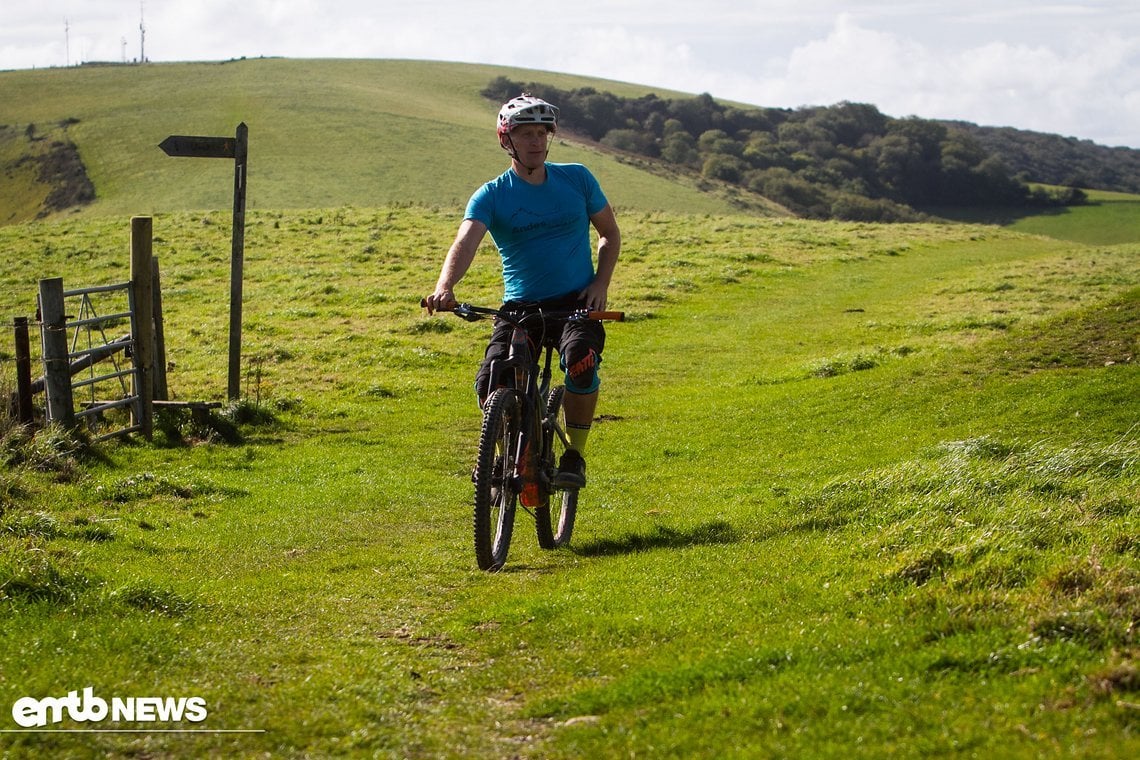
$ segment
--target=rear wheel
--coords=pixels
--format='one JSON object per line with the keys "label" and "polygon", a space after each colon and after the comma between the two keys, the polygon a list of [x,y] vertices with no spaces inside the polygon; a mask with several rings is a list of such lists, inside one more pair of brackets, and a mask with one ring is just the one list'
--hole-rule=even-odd
{"label": "rear wheel", "polygon": [[[554,549],[570,542],[575,520],[579,489],[566,490],[554,490],[549,496],[545,504],[535,509],[536,530],[539,544],[543,549]],[[549,426],[544,426],[543,434],[544,440],[543,450],[550,452],[550,464],[555,468],[566,448],[562,438]],[[562,406],[563,397],[565,390],[562,385],[550,390],[546,405],[547,419],[553,418],[561,429],[565,430]]]}
{"label": "rear wheel", "polygon": [[474,543],[477,562],[480,569],[494,571],[501,568],[506,559],[512,535],[517,501],[517,485],[514,478],[514,461],[521,432],[521,417],[517,395],[512,389],[499,389],[486,401],[475,475],[474,520]]}

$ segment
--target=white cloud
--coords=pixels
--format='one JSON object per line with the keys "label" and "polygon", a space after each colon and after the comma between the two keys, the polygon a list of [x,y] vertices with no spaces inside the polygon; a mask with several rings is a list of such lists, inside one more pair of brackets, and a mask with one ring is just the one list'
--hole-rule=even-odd
{"label": "white cloud", "polygon": [[1140,89],[1134,60],[1140,52],[1140,39],[1113,35],[1097,38],[1075,36],[1066,40],[1067,45],[1036,45],[995,42],[959,49],[940,49],[894,34],[868,29],[843,13],[826,37],[799,45],[786,59],[771,62],[757,82],[750,102],[789,107],[810,104],[830,104],[842,100],[873,103],[888,115],[956,119],[1087,137],[1140,146],[1132,102]]}
{"label": "white cloud", "polygon": [[[684,43],[672,43],[660,38],[638,34],[624,26],[606,26],[574,30],[553,44],[547,65],[555,70],[618,78],[625,81],[654,84],[654,80],[660,80],[663,71],[684,70],[692,65],[690,47]],[[521,66],[525,60],[525,55],[515,55],[513,63]]]}
{"label": "white cloud", "polygon": [[[156,61],[221,59],[266,56],[366,58],[416,58],[510,65],[608,78],[766,106],[789,107],[846,100],[872,103],[889,115],[956,119],[1067,134],[1140,148],[1140,9],[1132,0],[1087,0],[1081,3],[1034,0],[959,0],[953,4],[928,0],[712,0],[581,0],[574,4],[506,6],[492,0],[446,0],[398,4],[359,0],[145,0],[147,56]],[[0,69],[51,66],[80,61],[134,59],[139,49],[139,0],[0,0]],[[69,21],[70,55],[64,46],[64,18]]]}

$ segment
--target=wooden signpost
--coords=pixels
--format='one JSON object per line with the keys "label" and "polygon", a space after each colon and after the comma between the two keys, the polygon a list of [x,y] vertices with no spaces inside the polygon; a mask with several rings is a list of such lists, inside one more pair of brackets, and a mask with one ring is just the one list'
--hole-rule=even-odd
{"label": "wooden signpost", "polygon": [[228,386],[228,398],[235,401],[240,395],[241,336],[242,324],[242,290],[244,259],[244,241],[246,186],[246,170],[248,146],[248,130],[244,122],[237,126],[235,138],[171,135],[158,145],[168,155],[174,157],[225,158],[233,159],[235,164],[231,266]]}

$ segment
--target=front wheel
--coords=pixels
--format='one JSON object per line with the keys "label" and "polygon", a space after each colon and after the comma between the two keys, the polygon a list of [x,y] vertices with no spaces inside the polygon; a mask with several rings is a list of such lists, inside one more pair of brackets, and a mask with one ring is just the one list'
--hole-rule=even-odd
{"label": "front wheel", "polygon": [[515,391],[503,388],[496,391],[486,402],[475,473],[474,522],[474,545],[477,562],[480,569],[494,572],[502,567],[506,559],[512,535],[518,494],[515,478],[515,458],[522,429],[518,398]]}
{"label": "front wheel", "polygon": [[[538,543],[544,549],[552,549],[568,544],[573,531],[578,500],[578,489],[553,490],[544,504],[535,509],[535,520]],[[549,453],[548,462],[555,468],[565,450],[565,442],[555,429],[555,424],[561,430],[565,430],[562,408],[563,397],[565,390],[563,386],[558,386],[549,392],[546,408],[546,423],[543,428],[543,451]]]}

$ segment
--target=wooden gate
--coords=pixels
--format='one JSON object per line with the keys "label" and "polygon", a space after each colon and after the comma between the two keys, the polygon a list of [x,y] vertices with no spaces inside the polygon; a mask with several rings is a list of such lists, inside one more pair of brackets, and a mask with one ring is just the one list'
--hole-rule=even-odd
{"label": "wooden gate", "polygon": [[[97,440],[137,431],[150,438],[153,431],[154,372],[155,364],[154,277],[151,218],[136,217],[131,219],[131,281],[123,283],[64,291],[62,278],[43,279],[39,284],[39,307],[45,390],[47,395],[47,419],[73,428],[83,418],[97,419],[112,409],[127,408],[131,413],[131,424],[95,436]],[[127,309],[101,315],[96,312],[94,295],[114,302],[117,293],[120,305],[125,295]],[[108,386],[121,388],[117,398],[95,399],[95,389]],[[107,332],[125,321],[130,325],[129,335],[107,339]],[[92,398],[76,410],[76,389],[87,389]],[[95,369],[97,362],[113,358],[113,370]],[[67,304],[74,303],[77,298],[79,305],[75,318],[69,318]],[[126,368],[116,358],[120,351],[129,356],[130,362]],[[89,374],[81,379],[74,379],[86,370]],[[85,334],[87,346],[79,345]]]}

